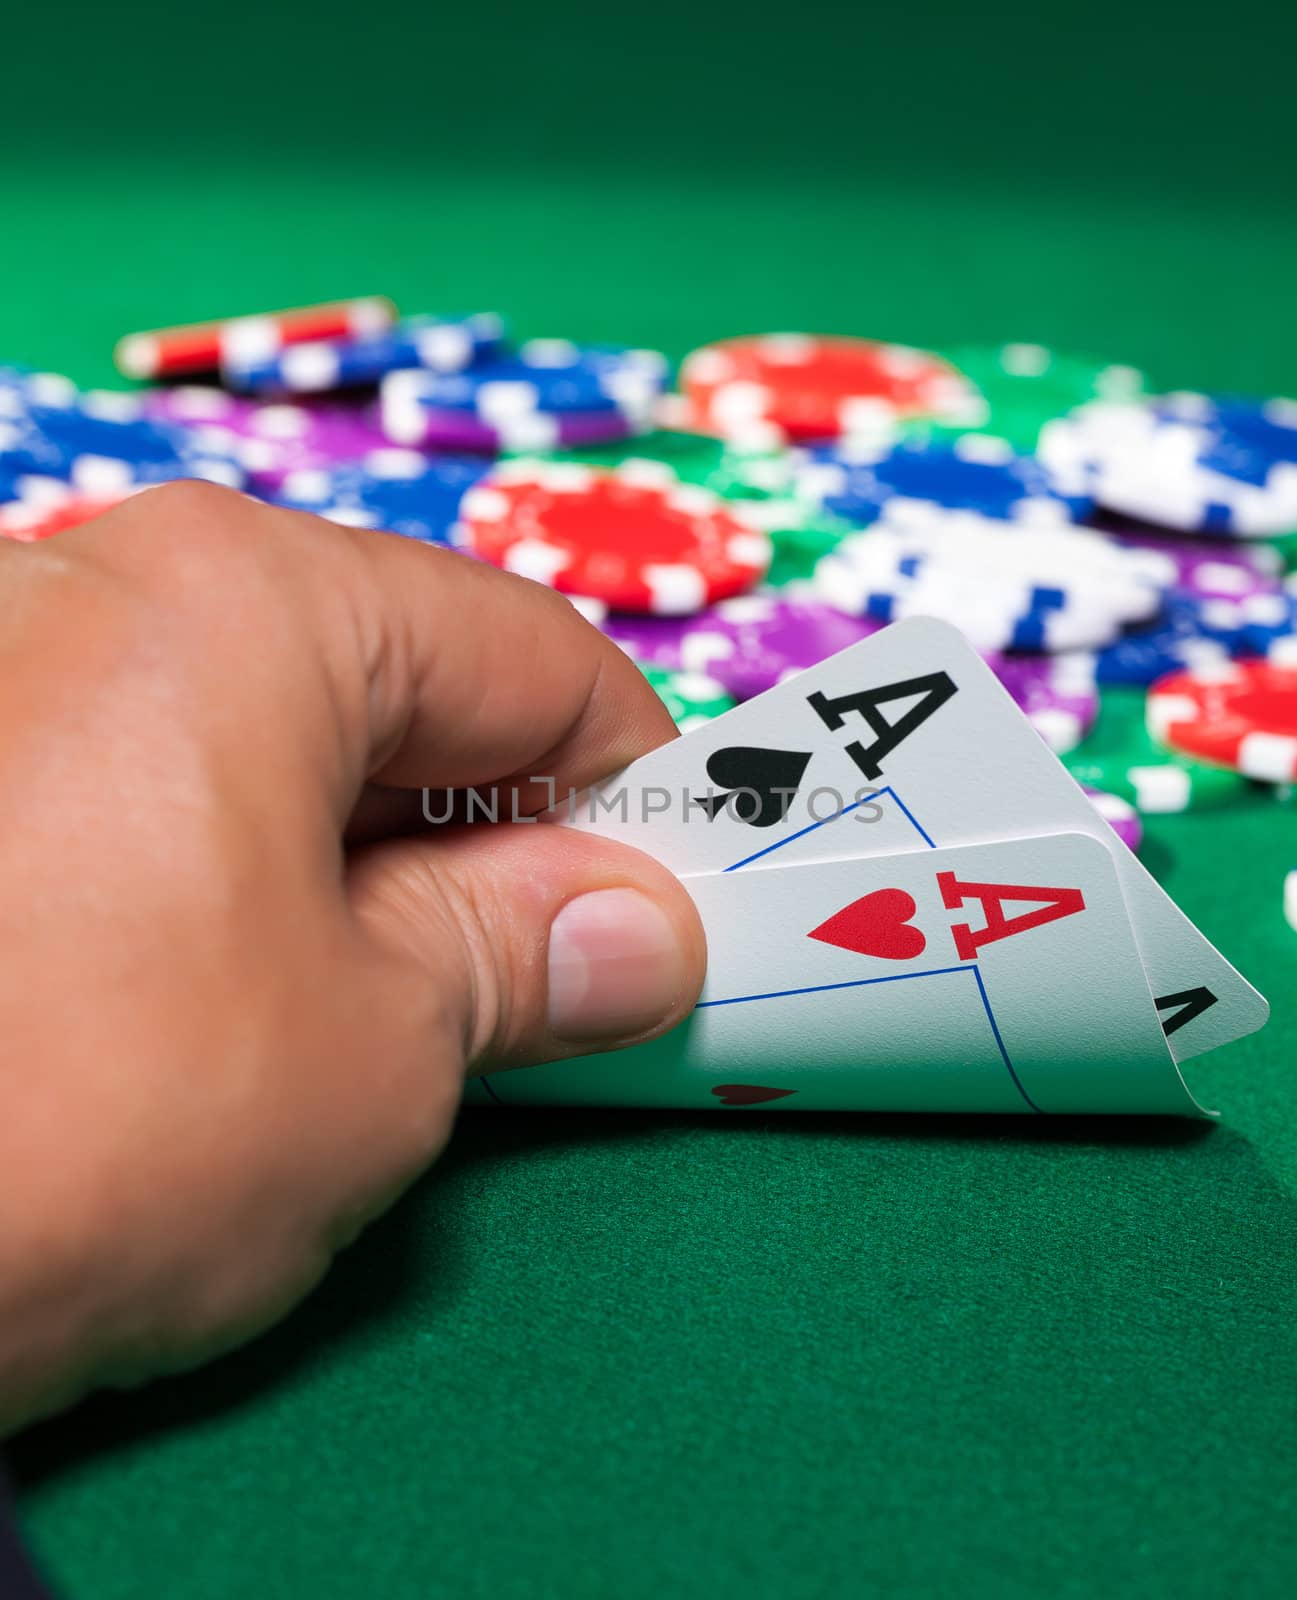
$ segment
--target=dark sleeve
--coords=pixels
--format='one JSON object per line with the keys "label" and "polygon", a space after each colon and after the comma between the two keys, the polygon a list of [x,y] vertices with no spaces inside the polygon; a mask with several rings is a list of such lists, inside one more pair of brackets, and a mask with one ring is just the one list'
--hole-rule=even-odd
{"label": "dark sleeve", "polygon": [[0,1463],[0,1596],[5,1600],[52,1600],[52,1592],[40,1582],[25,1552],[19,1535],[13,1498],[3,1463]]}

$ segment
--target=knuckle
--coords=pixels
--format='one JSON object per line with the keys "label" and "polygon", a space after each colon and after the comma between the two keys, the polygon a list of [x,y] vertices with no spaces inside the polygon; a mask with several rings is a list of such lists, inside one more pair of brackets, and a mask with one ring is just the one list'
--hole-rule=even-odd
{"label": "knuckle", "polygon": [[224,514],[231,507],[248,504],[246,497],[237,490],[201,479],[186,478],[157,485],[138,500],[140,504],[148,503],[159,511],[186,520]]}
{"label": "knuckle", "polygon": [[215,552],[226,558],[256,520],[257,504],[238,491],[201,480],[181,480],[149,489],[130,502],[132,538],[152,562],[178,556],[191,560],[196,553]]}
{"label": "knuckle", "polygon": [[193,479],[154,486],[132,497],[102,519],[98,529],[76,547],[76,568],[84,567],[96,583],[115,579],[121,600],[138,599],[147,603],[184,601],[187,609],[195,609],[219,590],[222,574],[245,555],[256,518],[257,506],[238,491]]}
{"label": "knuckle", "polygon": [[190,559],[200,554],[226,559],[251,528],[256,516],[256,505],[237,490],[199,480],[183,480],[154,488],[138,499],[140,533],[149,543],[159,545],[162,551]]}

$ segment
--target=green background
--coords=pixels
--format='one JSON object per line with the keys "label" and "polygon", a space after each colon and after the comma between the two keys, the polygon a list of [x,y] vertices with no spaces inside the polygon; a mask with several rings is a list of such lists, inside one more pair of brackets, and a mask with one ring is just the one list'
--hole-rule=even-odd
{"label": "green background", "polygon": [[[1260,795],[1236,811],[1155,821],[1145,860],[1207,933],[1273,1000],[1271,1027],[1191,1069],[1220,1126],[913,1119],[563,1114],[466,1118],[446,1159],[279,1331],[203,1374],[86,1407],[16,1448],[26,1527],[54,1579],[72,1600],[491,1596],[944,1595],[1281,1595],[1296,1578],[1294,1444],[1297,1140],[1291,1084],[1297,939],[1279,915],[1281,874],[1297,860],[1294,811]],[[933,345],[1027,337],[1135,363],[1164,385],[1290,391],[1297,385],[1290,7],[1116,5],[1009,10],[702,4],[348,8],[283,0],[273,16],[237,0],[225,5],[24,8],[4,19],[0,354],[106,383],[112,339],[133,328],[380,289],[409,309],[503,309],[520,331],[659,345],[674,355],[718,335],[801,325]]]}

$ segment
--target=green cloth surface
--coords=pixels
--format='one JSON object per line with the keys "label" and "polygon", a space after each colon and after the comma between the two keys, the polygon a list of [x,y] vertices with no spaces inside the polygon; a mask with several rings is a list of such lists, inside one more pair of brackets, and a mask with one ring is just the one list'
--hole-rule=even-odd
{"label": "green cloth surface", "polygon": [[[1150,820],[1144,861],[1275,1007],[1269,1029],[1188,1068],[1220,1125],[775,1115],[489,1114],[466,1117],[447,1156],[283,1327],[203,1373],[86,1406],[14,1447],[25,1528],[59,1592],[74,1600],[344,1600],[855,1596],[1281,1596],[1297,1581],[1295,1427],[1297,938],[1280,914],[1282,873],[1297,862],[1297,809],[1258,793],[1233,810]],[[113,338],[138,327],[383,290],[409,310],[503,309],[520,332],[658,345],[676,356],[711,336],[794,326],[933,345],[1030,338],[1143,366],[1159,385],[1290,393],[1296,385],[1290,6],[1095,5],[987,13],[980,7],[601,5],[347,8],[331,3],[70,6],[60,0],[6,17],[0,355],[108,383]]]}

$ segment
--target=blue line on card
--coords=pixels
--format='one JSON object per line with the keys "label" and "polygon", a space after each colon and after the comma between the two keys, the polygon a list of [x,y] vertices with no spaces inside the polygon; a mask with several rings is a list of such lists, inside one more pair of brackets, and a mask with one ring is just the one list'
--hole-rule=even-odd
{"label": "blue line on card", "polygon": [[698,1002],[695,1009],[700,1009],[793,997],[966,972],[971,973],[1000,1055],[1014,1085],[1027,1105],[1038,1114],[1041,1110],[1026,1091],[1011,1062],[990,1002],[980,969],[973,963],[946,968],[887,975],[870,979],[854,980]]}
{"label": "blue line on card", "polygon": [[1031,1098],[1025,1089],[1015,1070],[1009,1057],[989,1000],[980,968],[974,965],[966,969],[973,972],[986,1014],[1006,1068],[1020,1094],[1029,1107],[1037,1113],[1041,1113],[1041,1109]]}
{"label": "blue line on card", "polygon": [[850,980],[828,984],[812,985],[791,989],[751,994],[721,999],[697,1002],[695,1009],[761,1001],[889,983],[939,976],[976,969],[962,964],[942,969],[931,969],[921,972],[894,973],[870,979]]}
{"label": "blue line on card", "polygon": [[928,834],[899,796],[890,785],[876,792],[880,794],[890,794],[898,807],[929,848],[936,848],[935,842]]}
{"label": "blue line on card", "polygon": [[893,788],[889,785],[871,792],[860,800],[843,807],[831,816],[814,822],[725,868],[725,872],[737,871],[779,850],[792,842],[844,817],[861,805],[871,803],[889,794],[907,820],[929,848],[936,848],[935,842],[918,821]]}
{"label": "blue line on card", "polygon": [[477,1080],[493,1101],[499,1105],[503,1105],[507,1102],[503,1101],[493,1088],[488,1076],[481,1076]]}

